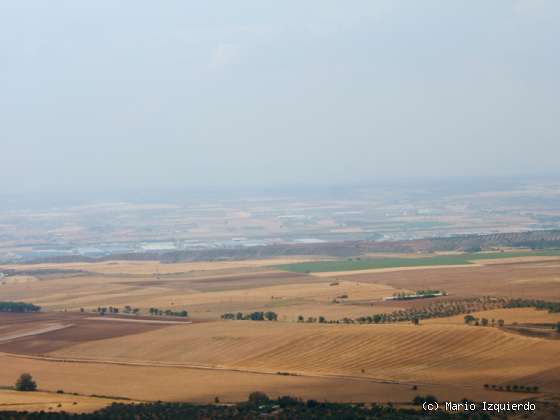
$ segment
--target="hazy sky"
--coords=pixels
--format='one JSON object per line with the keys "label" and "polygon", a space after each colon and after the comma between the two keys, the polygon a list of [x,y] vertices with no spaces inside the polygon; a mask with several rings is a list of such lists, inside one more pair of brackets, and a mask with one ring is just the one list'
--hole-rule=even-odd
{"label": "hazy sky", "polygon": [[0,2],[0,191],[51,190],[181,187],[253,185],[325,184],[403,177],[560,173],[560,0],[324,1],[147,1],[143,0],[47,1],[8,0]]}

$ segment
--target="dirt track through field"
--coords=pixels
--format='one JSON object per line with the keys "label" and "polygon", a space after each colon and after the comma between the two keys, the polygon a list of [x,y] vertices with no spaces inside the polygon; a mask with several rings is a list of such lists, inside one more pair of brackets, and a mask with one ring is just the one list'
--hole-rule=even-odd
{"label": "dirt track through field", "polygon": [[4,343],[20,338],[34,336],[51,332],[67,328],[74,324],[53,324],[47,326],[29,331],[18,333],[13,334],[5,336],[0,335],[0,343]]}
{"label": "dirt track through field", "polygon": [[188,324],[192,324],[192,321],[181,321],[159,320],[137,319],[118,318],[108,317],[88,317],[84,319],[98,321],[122,322],[140,323],[149,324],[162,324],[173,325]]}

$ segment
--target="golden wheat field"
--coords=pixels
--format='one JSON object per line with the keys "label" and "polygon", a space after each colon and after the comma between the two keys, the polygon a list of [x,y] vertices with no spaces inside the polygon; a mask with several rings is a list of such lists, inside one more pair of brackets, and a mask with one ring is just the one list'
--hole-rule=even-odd
{"label": "golden wheat field", "polygon": [[78,395],[74,395],[62,394],[54,392],[35,392],[22,395],[23,393],[5,389],[0,389],[0,410],[13,411],[11,410],[40,411],[52,412],[61,411],[72,413],[90,412],[97,410],[117,401],[109,398],[93,397]]}
{"label": "golden wheat field", "polygon": [[[229,368],[273,373],[284,372],[297,374],[346,376],[412,383],[416,382],[441,384],[457,382],[483,385],[486,381],[501,382],[534,373],[547,367],[558,365],[558,343],[506,333],[494,328],[478,328],[466,326],[429,325],[415,326],[410,324],[378,325],[314,325],[283,323],[267,324],[248,321],[227,321],[169,327],[131,336],[81,344],[49,353],[52,357],[115,361],[134,361],[183,364],[216,368]],[[538,363],[533,357],[539,353]]]}
{"label": "golden wheat field", "polygon": [[[18,271],[16,280],[0,284],[1,300],[27,301],[44,307],[42,314],[0,314],[0,386],[11,386],[22,371],[33,373],[43,393],[27,394],[4,392],[13,408],[37,408],[60,404],[68,411],[90,411],[110,401],[90,396],[97,395],[141,401],[158,400],[209,402],[217,396],[223,401],[243,401],[251,391],[261,390],[273,396],[288,394],[328,401],[352,401],[409,402],[418,392],[436,394],[439,398],[503,400],[560,395],[560,384],[557,379],[560,368],[560,341],[549,327],[560,320],[560,315],[528,308],[486,310],[471,315],[504,321],[505,327],[465,325],[463,315],[424,320],[418,326],[408,322],[388,324],[326,324],[297,322],[297,317],[323,317],[332,320],[384,313],[441,301],[487,295],[559,299],[558,280],[560,273],[558,260],[521,261],[454,267],[378,270],[327,277],[286,272],[270,267],[281,259],[240,262],[159,264],[152,261],[57,264],[1,267]],[[423,288],[441,288],[450,293],[448,297],[403,302],[383,300],[395,293]],[[279,321],[224,321],[219,318],[224,312],[275,311]],[[111,306],[122,309],[126,304],[139,309],[138,316],[98,316],[95,308]],[[484,388],[484,384],[538,386],[538,394],[503,392]],[[187,319],[148,316],[150,307],[190,312]],[[530,336],[512,326],[548,327],[547,336]],[[78,395],[58,394],[59,389]]]}

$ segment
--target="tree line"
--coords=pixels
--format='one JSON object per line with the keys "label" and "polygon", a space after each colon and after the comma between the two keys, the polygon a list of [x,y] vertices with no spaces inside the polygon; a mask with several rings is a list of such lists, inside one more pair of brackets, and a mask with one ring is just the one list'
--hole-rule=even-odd
{"label": "tree line", "polygon": [[183,317],[187,317],[189,313],[185,310],[177,311],[173,311],[168,309],[164,310],[158,308],[154,308],[150,307],[148,311],[150,315],[155,316],[170,316]]}
{"label": "tree line", "polygon": [[[101,315],[105,315],[106,313],[113,314],[118,314],[121,312],[119,308],[117,307],[110,306],[108,307],[99,307],[94,311]],[[127,305],[122,311],[121,313],[138,315],[141,309],[137,308],[133,308]],[[83,308],[81,308],[81,312],[84,312]]]}
{"label": "tree line", "polygon": [[414,293],[399,292],[393,294],[393,300],[410,300],[423,298],[427,298],[439,296],[445,296],[448,294],[444,291],[427,289],[428,290],[419,290]]}
{"label": "tree line", "polygon": [[540,388],[536,386],[516,385],[518,384],[510,385],[505,385],[488,384],[484,384],[484,388],[488,390],[492,390],[504,392],[515,392],[534,393],[538,393]]}
{"label": "tree line", "polygon": [[37,306],[30,303],[21,302],[5,301],[0,301],[0,312],[26,313],[33,312],[37,312],[41,310],[40,306]]}
{"label": "tree line", "polygon": [[504,306],[504,308],[521,308],[532,307],[539,310],[546,310],[550,313],[560,313],[560,302],[553,302],[534,299],[530,299],[516,298],[508,300]]}
{"label": "tree line", "polygon": [[[101,315],[110,314],[120,314],[118,313],[137,315],[140,313],[140,308],[134,308],[129,305],[125,305],[122,310],[117,307],[110,306],[108,307],[99,307],[94,311]],[[188,317],[188,311],[184,310],[177,311],[173,311],[168,309],[165,310],[157,308],[151,307],[148,311],[149,315],[154,316],[163,316]],[[84,313],[84,308],[81,308],[80,311]]]}
{"label": "tree line", "polygon": [[262,312],[257,311],[257,312],[248,313],[244,313],[240,312],[234,313],[229,312],[221,315],[221,318],[225,320],[241,320],[264,321],[277,321],[278,317],[276,313],[270,311],[266,312]]}
{"label": "tree line", "polygon": [[497,320],[493,319],[492,318],[490,322],[487,318],[477,318],[469,314],[464,317],[465,324],[469,325],[482,326],[486,326],[491,325],[492,327],[496,326],[501,327],[503,327],[505,323],[503,319],[499,319],[496,321]]}
{"label": "tree line", "polygon": [[[377,324],[401,322],[407,321],[418,324],[421,319],[440,318],[496,309],[511,308],[532,307],[538,310],[546,310],[552,313],[560,312],[560,302],[552,302],[540,300],[484,296],[479,297],[451,300],[435,302],[424,306],[398,310],[388,313],[382,313],[354,318],[345,317],[337,320],[327,320],[324,316],[306,318],[302,315],[298,316],[297,321],[302,322],[336,323],[351,324]],[[478,320],[469,318],[469,322],[465,319],[466,324],[471,322],[476,325],[488,325],[488,320],[483,321],[485,318]]]}

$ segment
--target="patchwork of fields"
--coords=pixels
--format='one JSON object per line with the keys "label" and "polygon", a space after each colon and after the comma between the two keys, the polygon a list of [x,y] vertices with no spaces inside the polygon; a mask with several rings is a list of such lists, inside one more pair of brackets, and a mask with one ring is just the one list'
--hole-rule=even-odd
{"label": "patchwork of fields", "polygon": [[[11,386],[21,372],[30,371],[45,393],[28,400],[27,394],[10,393],[11,407],[38,407],[56,403],[78,411],[89,411],[111,400],[95,399],[92,394],[131,399],[210,402],[217,396],[223,401],[243,401],[251,391],[261,390],[275,396],[287,394],[330,401],[389,401],[406,403],[419,393],[431,393],[446,399],[510,400],[528,397],[559,396],[560,341],[552,332],[546,338],[524,335],[515,325],[554,325],[560,321],[560,315],[528,308],[486,310],[472,315],[505,320],[505,328],[465,325],[463,316],[424,320],[418,326],[408,322],[364,325],[297,322],[298,317],[352,318],[476,296],[509,296],[560,301],[560,259],[545,253],[517,254],[498,260],[495,253],[473,260],[473,254],[431,257],[398,258],[402,261],[431,260],[429,264],[363,271],[331,277],[273,269],[287,260],[259,262],[159,264],[155,262],[112,262],[9,266],[10,270],[33,271],[33,282],[5,282],[0,285],[1,299],[31,302],[43,306],[43,312],[35,314],[0,314],[0,386]],[[383,301],[386,296],[428,288],[447,290],[449,296],[410,301]],[[279,321],[221,321],[223,312],[275,311]],[[537,394],[502,392],[485,388],[484,384],[539,386]],[[148,316],[151,307],[189,311],[188,319]],[[120,308],[119,314],[101,316],[96,313],[98,306]],[[125,304],[138,309],[139,315],[122,315]],[[433,258],[461,264],[435,267]],[[65,391],[59,398],[47,401],[59,388]],[[347,264],[346,262],[310,262],[310,264]],[[77,405],[67,393],[76,393]]]}

